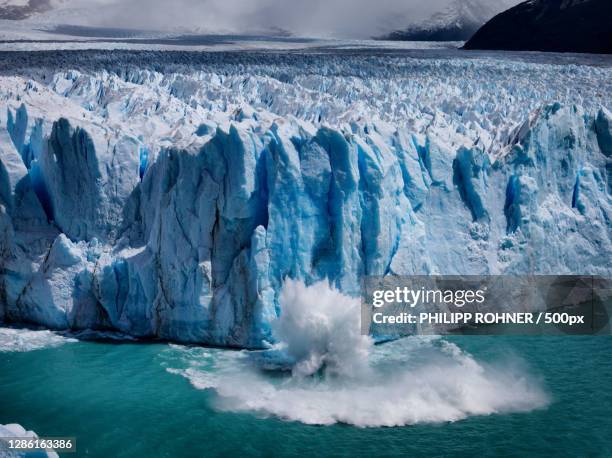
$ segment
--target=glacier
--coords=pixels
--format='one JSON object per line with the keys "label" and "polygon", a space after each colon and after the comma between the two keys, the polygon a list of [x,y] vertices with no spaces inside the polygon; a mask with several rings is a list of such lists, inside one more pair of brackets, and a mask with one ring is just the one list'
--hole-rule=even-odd
{"label": "glacier", "polygon": [[568,64],[560,65],[510,57],[461,58],[435,53],[431,57],[356,53],[286,54],[212,53],[193,63],[191,53],[174,53],[170,64],[160,54],[87,52],[42,55],[56,65],[34,65],[32,54],[5,53],[9,65],[0,74],[0,322],[37,324],[55,330],[104,329],[138,337],[244,348],[262,348],[273,340],[271,324],[282,312],[278,296],[287,278],[311,284],[325,279],[348,296],[358,296],[363,275],[458,274],[588,274],[610,276],[612,191],[612,70],[609,65]]}

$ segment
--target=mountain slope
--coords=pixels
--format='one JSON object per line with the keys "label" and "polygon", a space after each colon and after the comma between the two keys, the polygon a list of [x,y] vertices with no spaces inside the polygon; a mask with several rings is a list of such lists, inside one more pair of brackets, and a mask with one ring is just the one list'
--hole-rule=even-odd
{"label": "mountain slope", "polygon": [[612,28],[609,23],[612,16],[612,3],[608,0],[530,0],[498,15],[483,26],[465,45],[465,49],[488,49],[601,53],[612,54]]}

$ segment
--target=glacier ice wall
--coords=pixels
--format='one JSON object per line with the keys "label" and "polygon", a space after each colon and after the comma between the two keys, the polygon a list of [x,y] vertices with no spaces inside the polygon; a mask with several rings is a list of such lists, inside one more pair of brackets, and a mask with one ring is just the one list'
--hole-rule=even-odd
{"label": "glacier ice wall", "polygon": [[[315,73],[283,66],[268,75],[232,67],[223,72],[164,73],[140,68],[122,73],[67,71],[44,76],[0,76],[0,231],[0,320],[33,323],[56,329],[110,329],[137,336],[239,347],[260,347],[270,336],[270,322],[280,313],[278,295],[285,278],[300,278],[308,283],[327,278],[346,294],[357,295],[362,275],[429,274],[570,273],[611,275],[612,129],[609,99],[597,100],[564,90],[564,77],[594,85],[611,81],[609,68],[576,67],[573,74],[558,76],[555,66],[477,61],[427,61],[394,78],[353,74],[342,68],[321,68]],[[486,75],[474,83],[470,74]]]}

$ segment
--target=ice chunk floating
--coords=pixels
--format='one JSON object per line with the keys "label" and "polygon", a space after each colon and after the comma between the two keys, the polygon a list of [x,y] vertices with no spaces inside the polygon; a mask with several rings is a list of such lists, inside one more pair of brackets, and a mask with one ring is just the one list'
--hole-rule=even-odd
{"label": "ice chunk floating", "polygon": [[[271,326],[284,313],[281,287],[286,279],[302,280],[308,286],[325,279],[344,295],[357,296],[362,275],[427,274],[571,273],[611,275],[611,70],[608,66],[570,65],[562,67],[516,60],[439,58],[429,59],[372,56],[215,54],[185,67],[137,65],[139,54],[128,56],[130,66],[107,61],[105,54],[81,53],[77,70],[19,69],[0,78],[0,321],[37,323],[50,328],[108,330],[139,337],[160,337],[176,341],[262,349],[282,335],[286,322]],[[322,363],[321,355],[288,338],[289,354],[302,361],[295,371],[312,372]]]}
{"label": "ice chunk floating", "polygon": [[78,342],[74,338],[63,336],[48,330],[36,330],[22,329],[4,328],[0,327],[0,353],[19,352],[25,352],[60,346],[69,343]]}
{"label": "ice chunk floating", "polygon": [[43,458],[59,458],[59,455],[55,452],[51,450],[39,450],[35,452],[16,451],[9,449],[8,441],[12,438],[17,438],[22,439],[26,438],[33,439],[37,439],[39,436],[32,431],[28,431],[19,424],[0,425],[0,446],[0,453],[3,458],[25,458],[33,456]]}
{"label": "ice chunk floating", "polygon": [[[307,287],[300,283],[290,282],[283,287],[280,297],[284,313],[273,325],[278,343],[275,349],[264,352],[261,358],[247,352],[229,352],[174,346],[166,354],[168,371],[186,377],[196,389],[214,390],[216,408],[236,412],[248,412],[316,425],[343,423],[364,427],[397,426],[462,420],[468,416],[527,411],[545,407],[549,401],[547,394],[538,381],[516,362],[500,361],[496,365],[482,364],[454,344],[439,338],[410,338],[375,347],[370,337],[360,335],[359,319],[352,319],[359,307],[359,300],[344,296],[324,282]],[[279,377],[277,371],[290,367],[292,374]]]}

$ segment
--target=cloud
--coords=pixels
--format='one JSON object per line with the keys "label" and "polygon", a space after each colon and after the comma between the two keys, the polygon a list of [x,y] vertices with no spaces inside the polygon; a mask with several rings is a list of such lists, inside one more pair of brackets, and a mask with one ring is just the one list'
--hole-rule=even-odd
{"label": "cloud", "polygon": [[[421,21],[442,10],[455,0],[226,0],[80,0],[56,0],[63,3],[64,9],[79,8],[88,11],[79,14],[81,25],[124,27],[160,30],[177,29],[196,30],[213,33],[225,32],[238,33],[248,33],[278,28],[305,35],[338,35],[364,37],[402,28],[409,24]],[[494,1],[500,5],[500,10],[512,0],[458,0],[484,2],[489,7]]]}

